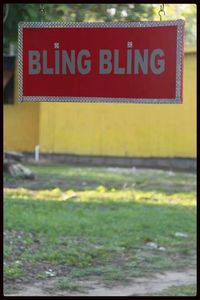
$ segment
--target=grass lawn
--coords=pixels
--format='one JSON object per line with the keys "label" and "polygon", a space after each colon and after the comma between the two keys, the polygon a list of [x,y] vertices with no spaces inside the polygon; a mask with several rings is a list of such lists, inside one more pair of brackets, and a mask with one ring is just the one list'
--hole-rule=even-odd
{"label": "grass lawn", "polygon": [[[178,173],[155,170],[75,167],[60,165],[45,166],[35,165],[28,165],[36,175],[36,180],[13,179],[6,175],[4,183],[4,273],[5,287],[9,289],[12,284],[19,282],[30,282],[41,279],[55,278],[55,288],[75,290],[79,288],[78,279],[97,278],[108,286],[120,281],[127,281],[134,277],[145,276],[168,269],[182,269],[195,266],[196,224],[196,174]],[[147,242],[152,242],[157,245],[157,249],[148,249]],[[177,232],[184,233],[186,236],[175,236]]]}
{"label": "grass lawn", "polygon": [[[158,293],[154,293],[153,295],[155,296],[196,296],[197,292],[196,290],[196,286],[194,285],[183,285],[176,287],[172,287],[168,289],[161,291],[163,292]],[[150,296],[152,296],[152,295],[153,294],[147,294]]]}

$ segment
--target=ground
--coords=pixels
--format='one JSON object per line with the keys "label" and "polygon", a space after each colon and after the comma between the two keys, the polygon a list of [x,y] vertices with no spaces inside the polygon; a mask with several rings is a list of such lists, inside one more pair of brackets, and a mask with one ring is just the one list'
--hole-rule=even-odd
{"label": "ground", "polygon": [[4,295],[141,295],[161,293],[165,295],[195,295],[196,289],[196,178],[195,174],[156,170],[112,168],[92,168],[62,165],[52,165],[31,164],[27,165],[35,174],[35,180],[15,179],[6,175],[4,179]]}

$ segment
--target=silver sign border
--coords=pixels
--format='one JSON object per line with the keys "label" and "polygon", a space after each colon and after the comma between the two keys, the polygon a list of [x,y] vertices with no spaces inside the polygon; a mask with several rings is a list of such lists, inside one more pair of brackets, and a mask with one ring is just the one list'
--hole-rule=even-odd
{"label": "silver sign border", "polygon": [[[155,21],[133,22],[95,22],[93,23],[81,22],[20,22],[18,25],[18,64],[19,74],[18,72],[19,79],[18,92],[19,102],[26,102],[30,101],[37,102],[68,102],[109,103],[132,103],[155,104],[178,104],[182,103],[182,95],[183,57],[184,53],[183,48],[184,21],[180,19],[181,20],[161,21]],[[157,99],[153,98],[129,98],[95,97],[83,97],[49,96],[23,96],[23,28],[89,28],[123,28],[158,27],[162,27],[164,26],[177,26],[177,36],[176,59],[176,98],[161,98]]]}

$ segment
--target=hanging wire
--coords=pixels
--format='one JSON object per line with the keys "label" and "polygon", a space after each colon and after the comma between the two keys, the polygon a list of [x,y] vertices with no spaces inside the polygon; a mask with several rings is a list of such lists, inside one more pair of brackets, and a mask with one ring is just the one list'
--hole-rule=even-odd
{"label": "hanging wire", "polygon": [[165,16],[164,4],[162,4],[160,5],[160,9],[158,13],[158,14],[160,17],[160,21],[162,21],[162,16]]}
{"label": "hanging wire", "polygon": [[8,15],[9,9],[9,4],[5,4],[5,14],[3,18],[3,22],[4,24],[6,20]]}
{"label": "hanging wire", "polygon": [[40,4],[40,10],[41,18],[41,22],[43,22],[46,14],[46,12],[45,8],[43,4]]}

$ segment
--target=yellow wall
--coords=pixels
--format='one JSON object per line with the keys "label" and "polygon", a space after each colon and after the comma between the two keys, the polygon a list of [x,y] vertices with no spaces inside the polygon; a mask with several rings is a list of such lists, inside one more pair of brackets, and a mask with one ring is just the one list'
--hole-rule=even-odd
{"label": "yellow wall", "polygon": [[40,143],[42,152],[68,153],[77,154],[133,156],[157,156],[196,157],[196,53],[185,53],[184,78],[184,101],[182,105],[172,105],[122,104],[54,103],[41,103],[40,125]]}
{"label": "yellow wall", "polygon": [[15,87],[15,101],[14,105],[3,105],[4,111],[3,110],[4,116],[4,150],[9,151],[34,151],[34,147],[38,144],[39,140],[39,134],[38,136],[39,130],[39,103],[18,103],[18,87],[17,68],[16,66]]}
{"label": "yellow wall", "polygon": [[124,104],[54,103],[27,103],[17,104],[13,106],[4,106],[4,135],[6,150],[29,151],[33,151],[34,146],[39,143],[43,153],[66,153],[75,154],[98,155],[141,156],[147,157],[151,156],[174,157],[196,157],[196,53],[186,53],[184,65],[184,101],[182,105]]}

